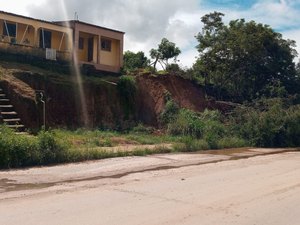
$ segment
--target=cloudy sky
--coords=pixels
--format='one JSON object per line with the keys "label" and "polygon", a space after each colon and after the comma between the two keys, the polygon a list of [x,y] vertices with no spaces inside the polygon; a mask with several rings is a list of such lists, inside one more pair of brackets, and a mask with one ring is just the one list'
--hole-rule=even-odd
{"label": "cloudy sky", "polygon": [[13,1],[6,1],[1,3],[0,10],[51,21],[69,19],[74,19],[75,11],[79,16],[79,20],[119,30],[126,32],[125,39],[125,50],[150,52],[148,51],[156,46],[164,36],[179,46],[182,51],[180,58],[180,63],[184,66],[191,66],[195,60],[197,53],[195,47],[197,43],[194,37],[201,30],[202,26],[200,18],[209,12],[218,11],[225,13],[224,21],[227,22],[233,19],[245,18],[247,21],[251,20],[270,25],[274,30],[283,34],[284,38],[297,41],[297,50],[300,55],[300,0],[81,0],[15,0]]}

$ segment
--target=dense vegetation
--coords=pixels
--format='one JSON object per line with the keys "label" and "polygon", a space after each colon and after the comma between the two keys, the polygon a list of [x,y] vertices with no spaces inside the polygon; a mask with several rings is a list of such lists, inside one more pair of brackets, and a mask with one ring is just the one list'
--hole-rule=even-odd
{"label": "dense vegetation", "polygon": [[202,21],[204,26],[201,33],[197,34],[199,57],[194,66],[196,74],[204,80],[205,86],[212,87],[215,95],[218,99],[233,100],[231,101],[242,102],[246,100],[253,100],[262,97],[285,97],[290,94],[299,94],[300,79],[296,72],[294,60],[298,53],[294,50],[295,45],[294,41],[283,39],[281,34],[276,32],[267,25],[260,24],[253,21],[247,22],[243,19],[230,21],[228,25],[225,25],[222,20],[223,13],[214,12],[202,17]]}
{"label": "dense vegetation", "polygon": [[172,100],[168,101],[165,109],[161,116],[161,121],[167,127],[167,132],[171,135],[179,135],[188,136],[202,141],[209,148],[239,147],[244,146],[282,147],[291,147],[300,146],[300,105],[294,105],[289,101],[278,98],[276,99],[262,99],[253,103],[242,105],[234,109],[230,116],[223,115],[218,111],[212,111],[206,110],[202,113],[198,113],[185,109],[179,108]]}

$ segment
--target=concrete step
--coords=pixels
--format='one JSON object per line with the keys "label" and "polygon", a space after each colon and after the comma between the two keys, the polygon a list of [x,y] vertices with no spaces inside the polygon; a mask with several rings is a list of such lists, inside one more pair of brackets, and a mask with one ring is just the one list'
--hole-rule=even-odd
{"label": "concrete step", "polygon": [[10,119],[3,119],[3,122],[8,123],[12,123],[13,122],[17,123],[21,121],[21,119],[19,118],[14,118]]}
{"label": "concrete step", "polygon": [[0,111],[3,112],[9,112],[13,110],[13,105],[5,104],[7,105],[0,105]]}
{"label": "concrete step", "polygon": [[15,111],[1,111],[0,113],[3,119],[10,119],[17,118],[17,114],[18,115]]}
{"label": "concrete step", "polygon": [[1,122],[5,123],[7,127],[8,127],[15,130],[17,132],[23,132],[25,131],[25,127],[22,123],[21,125],[21,120],[18,116],[17,112],[16,112],[12,109],[14,108],[12,104],[10,104],[10,100],[3,91],[2,87],[1,89],[0,87],[0,116]]}
{"label": "concrete step", "polygon": [[25,130],[25,126],[21,124],[15,124],[13,125],[7,125],[7,127],[13,129],[18,132],[21,132]]}
{"label": "concrete step", "polygon": [[2,98],[2,100],[0,97],[0,104],[6,103],[10,101],[10,100],[6,98]]}
{"label": "concrete step", "polygon": [[1,112],[2,115],[16,115],[18,114],[14,111],[10,111],[12,112]]}
{"label": "concrete step", "polygon": [[12,128],[22,128],[25,126],[21,124],[15,124],[13,125],[7,125],[7,127]]}
{"label": "concrete step", "polygon": [[16,134],[21,135],[26,135],[30,136],[30,134],[29,133],[24,131],[19,131],[21,132],[16,132]]}
{"label": "concrete step", "polygon": [[12,118],[8,119],[2,119],[3,122],[8,125],[16,125],[21,124],[21,119],[19,118]]}
{"label": "concrete step", "polygon": [[0,108],[12,108],[13,106],[14,105],[6,104],[2,104],[4,105],[0,105]]}

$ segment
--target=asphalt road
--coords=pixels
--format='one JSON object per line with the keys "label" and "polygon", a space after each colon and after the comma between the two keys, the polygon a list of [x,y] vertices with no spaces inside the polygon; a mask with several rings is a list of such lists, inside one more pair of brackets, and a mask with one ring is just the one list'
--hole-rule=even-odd
{"label": "asphalt road", "polygon": [[296,225],[300,224],[300,152],[288,152],[269,154],[269,150],[258,149],[225,153],[160,155],[147,157],[139,157],[112,159],[85,163],[20,170],[0,171],[0,225],[46,225],[50,224],[63,225],[92,225],[96,224],[113,225],[130,225],[141,224],[161,225],[165,224],[178,225],[188,224],[233,225]]}

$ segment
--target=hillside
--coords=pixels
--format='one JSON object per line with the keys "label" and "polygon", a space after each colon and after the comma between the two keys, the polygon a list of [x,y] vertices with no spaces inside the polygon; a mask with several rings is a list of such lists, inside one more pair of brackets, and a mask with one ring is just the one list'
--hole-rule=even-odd
{"label": "hillside", "polygon": [[[125,111],[124,105],[116,84],[119,78],[110,76],[102,77],[83,76],[83,84],[90,126],[93,127],[114,129],[117,128],[125,128],[133,122],[142,122],[149,125],[155,126],[159,126],[158,117],[163,110],[166,102],[166,96],[171,97],[179,106],[196,111],[202,111],[206,108],[217,108],[225,111],[229,106],[211,101],[207,101],[203,89],[189,81],[177,76],[169,75],[158,75],[146,74],[137,76],[136,77],[137,92],[134,104],[134,108],[129,116]],[[1,86],[7,94],[26,127],[33,128],[39,128],[42,124],[42,105],[35,100],[35,90],[44,90],[47,99],[46,106],[46,117],[47,125],[51,127],[77,127],[82,126],[81,105],[79,95],[78,86],[75,79],[72,75],[61,74],[52,72],[28,65],[15,63],[6,63],[2,62],[0,66],[1,74]]]}

